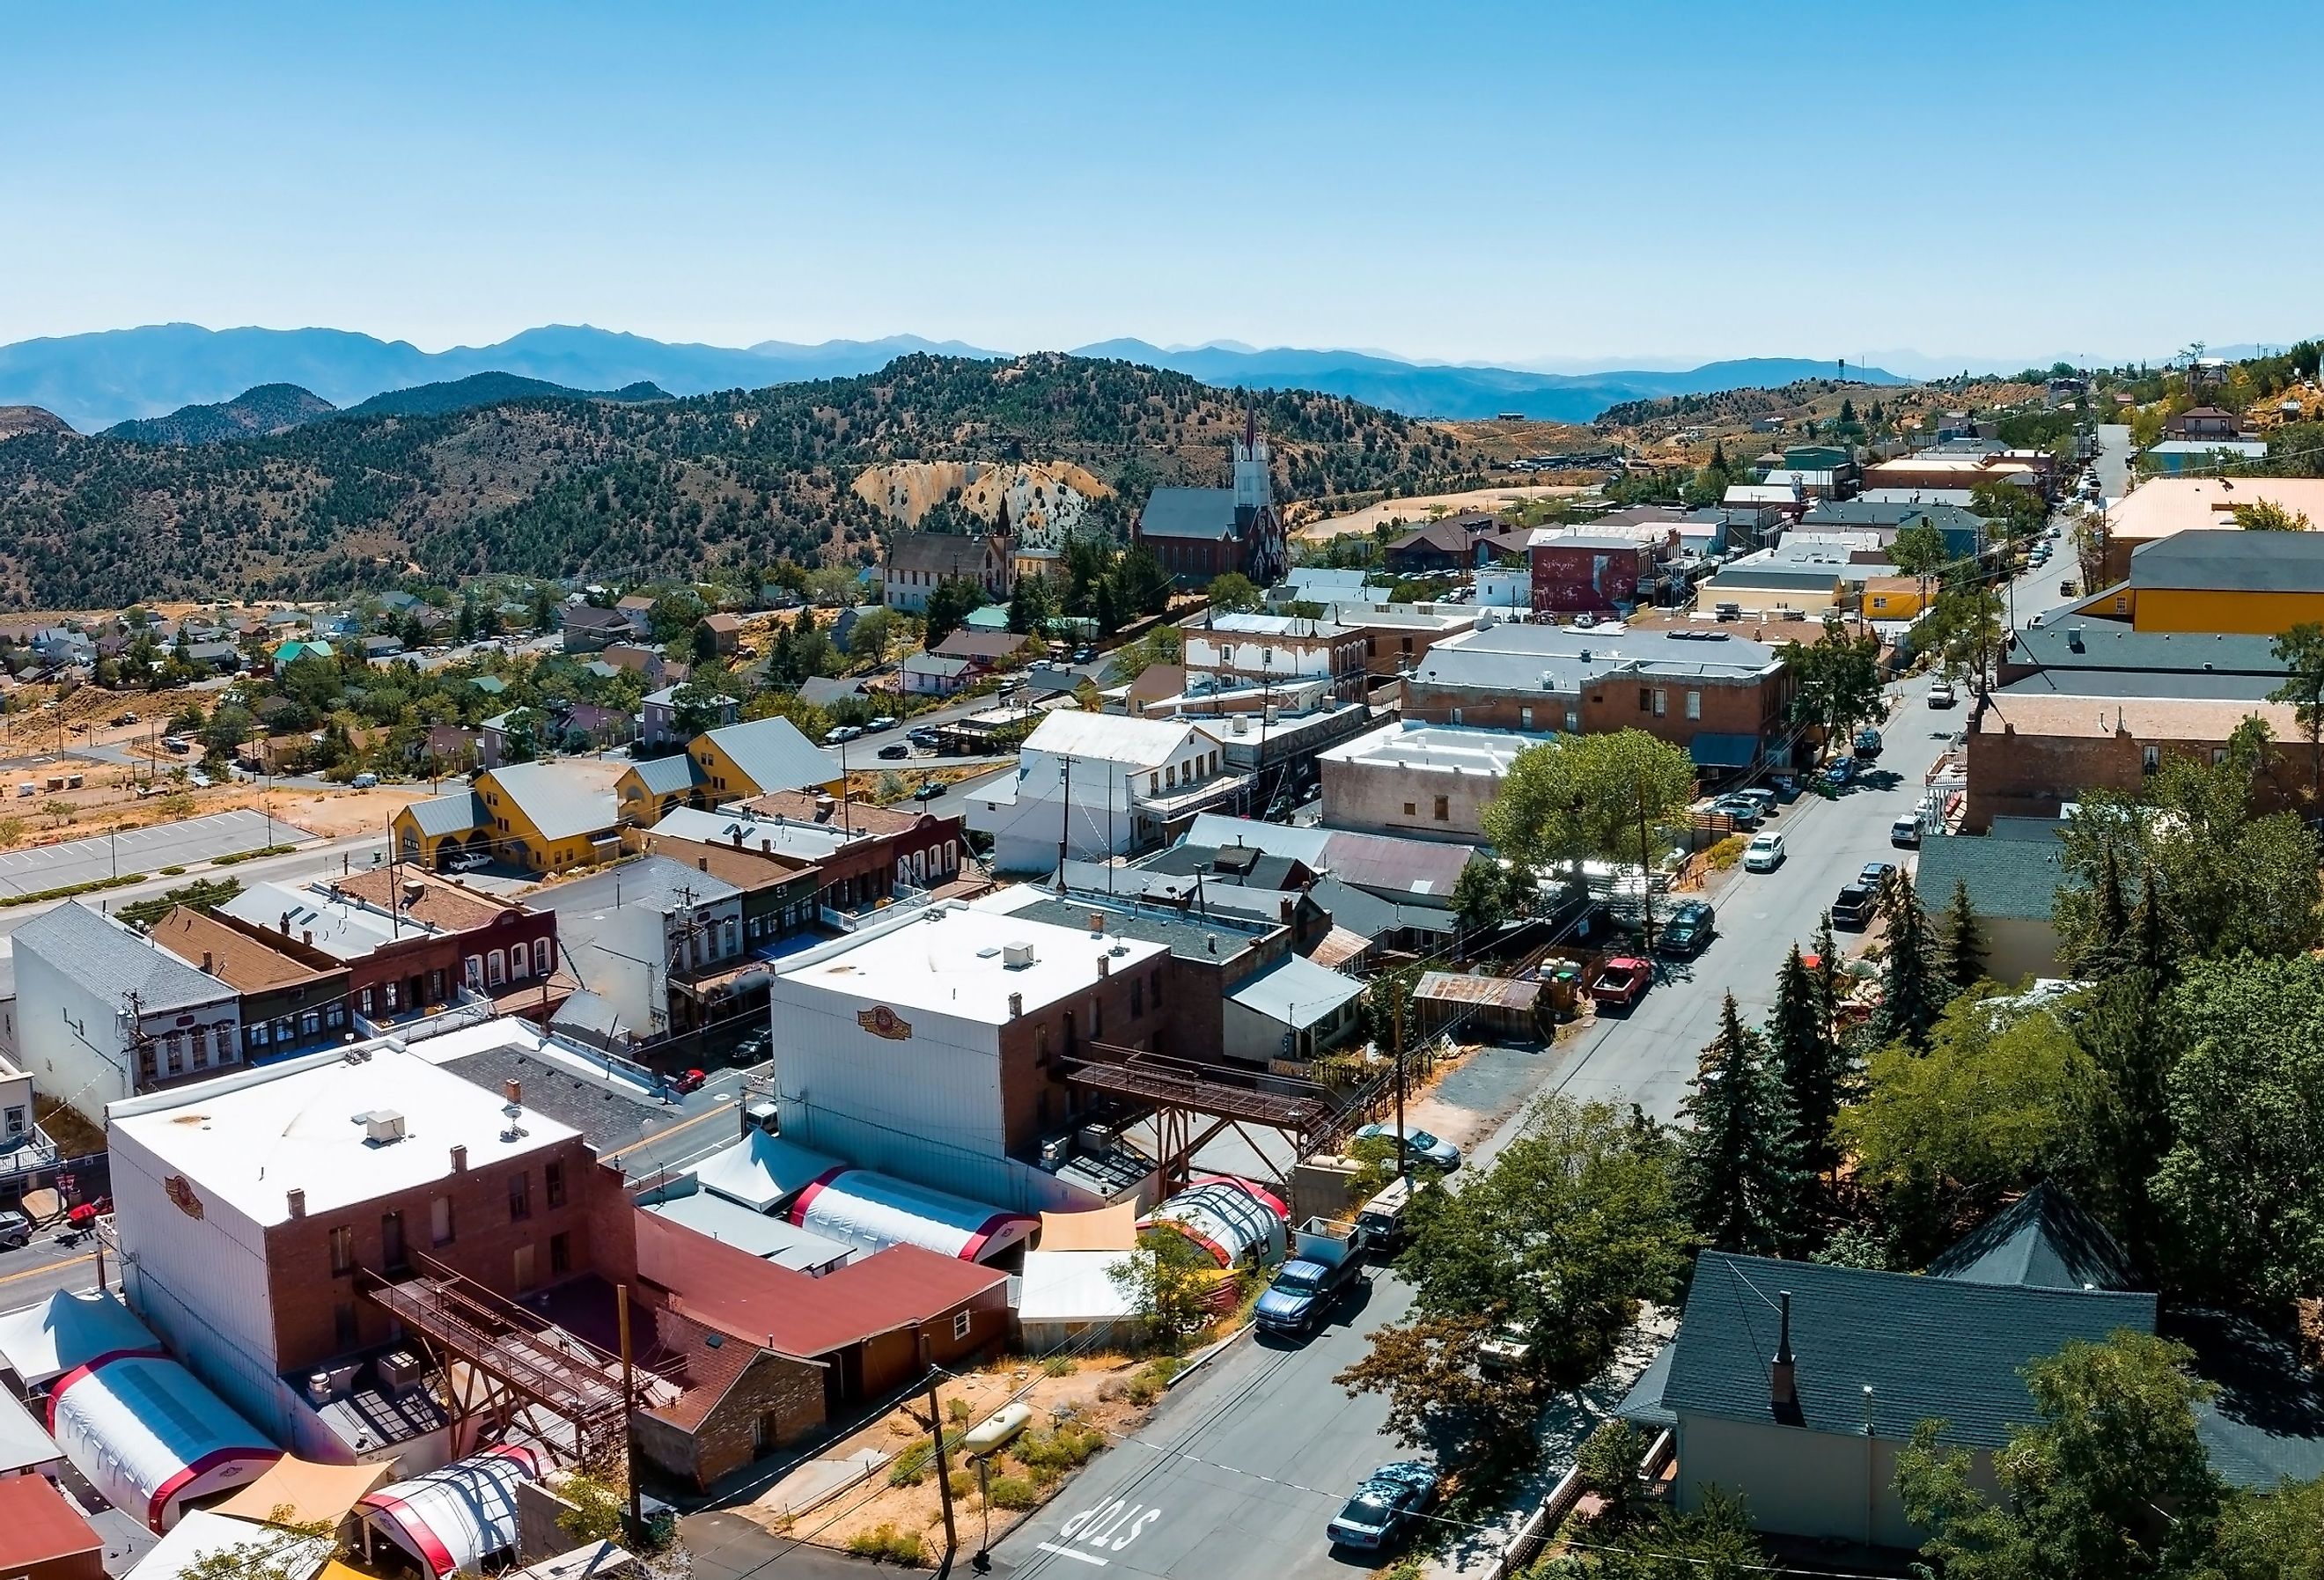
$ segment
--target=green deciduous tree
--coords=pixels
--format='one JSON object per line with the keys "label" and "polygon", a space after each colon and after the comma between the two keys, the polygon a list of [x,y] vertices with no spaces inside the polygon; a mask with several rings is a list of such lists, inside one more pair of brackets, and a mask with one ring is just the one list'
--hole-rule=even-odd
{"label": "green deciduous tree", "polygon": [[1936,1023],[1924,1053],[1896,1042],[1874,1054],[1868,1063],[1863,1095],[1841,1110],[1834,1124],[1843,1150],[1855,1160],[1857,1178],[1875,1194],[1885,1223],[1907,1252],[1923,1253],[1946,1244],[1960,1226],[1992,1210],[2008,1194],[2071,1161],[2080,1144],[2079,1117],[2089,1076],[2089,1064],[2065,1020],[2050,1008],[2006,1007],[1988,998],[1966,995],[1954,1001]]}
{"label": "green deciduous tree", "polygon": [[1221,613],[1248,612],[1259,608],[1263,599],[1262,590],[1248,577],[1238,572],[1230,571],[1213,579],[1208,589],[1212,609]]}
{"label": "green deciduous tree", "polygon": [[1061,613],[1061,601],[1048,577],[1039,575],[1019,576],[1013,585],[1009,609],[1009,630],[1022,634],[1038,634],[1047,632],[1050,622]]}
{"label": "green deciduous tree", "polygon": [[1462,871],[1453,892],[1453,905],[1464,947],[1473,946],[1480,936],[1494,931],[1507,922],[1528,913],[1534,892],[1532,880],[1521,866],[1506,866],[1490,859],[1471,860]]}
{"label": "green deciduous tree", "polygon": [[2154,1194],[2169,1224],[2164,1238],[2182,1284],[2250,1298],[2277,1300],[2324,1293],[2324,965],[2304,956],[2292,959],[2209,962],[2192,966],[2171,1003],[2170,1015],[2185,1046],[2166,1076],[2172,1142],[2154,1181]]}
{"label": "green deciduous tree", "polygon": [[1799,722],[1821,728],[1828,742],[1845,742],[1856,726],[1880,718],[1883,707],[1883,679],[1879,666],[1879,638],[1868,631],[1853,632],[1838,614],[1827,616],[1821,638],[1813,643],[1787,642],[1779,654],[1794,680],[1794,716]]}
{"label": "green deciduous tree", "polygon": [[1799,1155],[1797,1114],[1777,1075],[1764,1039],[1741,1024],[1732,993],[1724,999],[1719,1034],[1702,1057],[1692,1091],[1684,1105],[1691,1126],[1682,1140],[1677,1180],[1679,1202],[1704,1243],[1721,1250],[1771,1256],[1792,1249],[1801,1238],[1811,1178]]}
{"label": "green deciduous tree", "polygon": [[[1609,1105],[1552,1098],[1536,1107],[1526,1132],[1460,1192],[1424,1189],[1411,1209],[1413,1243],[1399,1264],[1415,1282],[1412,1314],[1375,1332],[1367,1355],[1336,1377],[1349,1391],[1380,1391],[1389,1398],[1389,1429],[1408,1444],[1434,1446],[1445,1459],[1484,1474],[1527,1459],[1538,1447],[1535,1422],[1546,1399],[1598,1373],[1643,1301],[1667,1299],[1683,1266],[1688,1231],[1673,1196],[1673,1147],[1662,1132],[1634,1112],[1627,1119]],[[1480,1368],[1476,1346],[1498,1329],[1512,1331],[1526,1342],[1525,1357],[1506,1367]]]}
{"label": "green deciduous tree", "polygon": [[2069,880],[2057,893],[2056,919],[2067,958],[2080,964],[2104,959],[2127,921],[2120,890],[2125,874],[2143,873],[2160,897],[2163,916],[2180,951],[2222,959],[2242,952],[2281,956],[2311,948],[2320,938],[2317,838],[2292,813],[2254,814],[2254,778],[2268,744],[2265,725],[2255,717],[2237,729],[2218,763],[2168,750],[2136,796],[2098,790],[2086,793],[2066,831],[2063,867]]}
{"label": "green deciduous tree", "polygon": [[2311,522],[2305,513],[2291,510],[2273,501],[2260,500],[2234,505],[2232,514],[2237,526],[2248,531],[2301,531],[2311,530]]}
{"label": "green deciduous tree", "polygon": [[2273,642],[2273,654],[2285,665],[2285,680],[2270,694],[2269,700],[2292,705],[2298,724],[2309,741],[2311,758],[2311,798],[2324,798],[2324,624],[2310,622],[2293,624]]}
{"label": "green deciduous tree", "polygon": [[1983,929],[1971,901],[1965,880],[1958,877],[1941,930],[1941,975],[1955,991],[1967,991],[1984,979],[1986,949]]}
{"label": "green deciduous tree", "polygon": [[1992,1457],[2004,1496],[1996,1501],[1977,1487],[1969,1451],[1941,1446],[1941,1423],[1923,1422],[1898,1460],[1897,1485],[1907,1516],[1932,1533],[1922,1550],[1951,1580],[2146,1580],[2203,1575],[2215,1536],[2222,1491],[2197,1432],[2195,1407],[2208,1390],[2187,1371],[2188,1352],[2153,1335],[2124,1330],[2100,1344],[2078,1340],[2025,1369],[2036,1419],[2011,1429],[2008,1445]]}
{"label": "green deciduous tree", "polygon": [[1141,1233],[1137,1249],[1108,1267],[1109,1277],[1162,1344],[1172,1349],[1208,1323],[1212,1316],[1206,1298],[1218,1273],[1217,1264],[1185,1235],[1174,1229],[1157,1226]]}
{"label": "green deciduous tree", "polygon": [[1707,1487],[1697,1508],[1687,1512],[1658,1508],[1601,1537],[1595,1520],[1582,1535],[1591,1547],[1552,1560],[1533,1572],[1536,1580],[1759,1580],[1772,1569],[1741,1501],[1716,1487]]}
{"label": "green deciduous tree", "polygon": [[1642,731],[1628,729],[1609,734],[1559,736],[1520,753],[1505,776],[1499,794],[1481,813],[1484,830],[1500,854],[1528,872],[1572,868],[1587,859],[1649,866],[1656,851],[1655,830],[1683,814],[1694,796],[1694,770],[1686,752]]}
{"label": "green deciduous tree", "polygon": [[1978,690],[1984,691],[1987,670],[2000,645],[2005,613],[1998,595],[1981,583],[1970,581],[1940,591],[1921,630],[1920,640],[1933,652],[1948,673],[1969,676]]}

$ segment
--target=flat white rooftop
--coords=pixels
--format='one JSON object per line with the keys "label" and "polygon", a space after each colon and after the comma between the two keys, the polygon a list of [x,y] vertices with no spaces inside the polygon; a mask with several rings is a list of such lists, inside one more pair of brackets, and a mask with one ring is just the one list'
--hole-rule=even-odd
{"label": "flat white rooftop", "polygon": [[[1009,997],[1018,993],[1027,1012],[1089,990],[1100,978],[1100,958],[1110,973],[1133,970],[1169,954],[1166,945],[1019,919],[1004,911],[953,904],[929,907],[923,920],[908,923],[780,975],[782,984],[841,993],[902,1010],[913,1009],[997,1025],[1010,1021]],[[1019,944],[1030,947],[1030,963],[1010,963]]]}
{"label": "flat white rooftop", "polygon": [[[239,1072],[196,1086],[115,1103],[107,1111],[108,1126],[182,1175],[196,1197],[226,1203],[263,1226],[289,1221],[288,1191],[302,1189],[308,1215],[317,1215],[437,1182],[453,1173],[450,1148],[466,1146],[467,1169],[475,1170],[556,1147],[578,1136],[578,1132],[528,1108],[514,1122],[521,1133],[509,1140],[503,1095],[487,1091],[387,1039]],[[383,1110],[402,1115],[402,1139],[374,1142],[365,1118]]]}
{"label": "flat white rooftop", "polygon": [[435,929],[410,917],[394,919],[350,901],[337,899],[307,888],[263,881],[225,901],[218,909],[237,919],[312,947],[342,961],[359,959],[400,938],[431,935]]}
{"label": "flat white rooftop", "polygon": [[1526,733],[1439,725],[1393,723],[1318,754],[1320,761],[1499,778],[1505,775],[1519,753],[1550,737]]}

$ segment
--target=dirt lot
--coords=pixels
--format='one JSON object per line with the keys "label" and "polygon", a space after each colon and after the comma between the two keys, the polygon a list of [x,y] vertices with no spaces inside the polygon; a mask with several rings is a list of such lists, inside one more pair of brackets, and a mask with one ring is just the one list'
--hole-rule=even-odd
{"label": "dirt lot", "polygon": [[1498,512],[1520,500],[1566,497],[1592,491],[1579,485],[1510,485],[1476,490],[1386,500],[1360,511],[1328,518],[1299,527],[1296,535],[1308,540],[1326,539],[1348,532],[1370,532],[1391,522],[1422,524],[1440,514],[1471,509]]}
{"label": "dirt lot", "polygon": [[[1023,1508],[1047,1499],[1090,1453],[1141,1423],[1151,1411],[1161,1381],[1151,1363],[1116,1354],[1084,1357],[1056,1376],[1029,1360],[1010,1357],[940,1387],[949,1430],[954,1434],[983,1420],[1014,1399],[1029,1405],[1031,1424],[989,1467],[995,1540]],[[905,1540],[917,1534],[929,1555],[942,1551],[942,1500],[930,1458],[918,1484],[892,1485],[890,1475],[908,1450],[928,1442],[927,1402],[923,1395],[821,1452],[819,1458],[839,1460],[870,1448],[890,1457],[868,1481],[793,1520],[770,1508],[774,1493],[733,1511],[778,1532],[842,1548],[889,1528]],[[954,1486],[955,1515],[970,1540],[981,1535],[983,1511],[974,1471],[956,1448],[947,1452]]]}

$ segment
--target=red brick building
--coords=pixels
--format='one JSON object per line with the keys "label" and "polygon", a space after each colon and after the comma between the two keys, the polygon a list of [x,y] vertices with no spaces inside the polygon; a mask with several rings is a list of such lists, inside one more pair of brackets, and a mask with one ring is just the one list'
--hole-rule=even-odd
{"label": "red brick building", "polygon": [[752,798],[738,804],[737,809],[756,818],[812,825],[848,836],[837,848],[816,860],[822,872],[821,903],[843,910],[887,898],[895,885],[936,889],[959,877],[962,845],[962,819],[899,808],[882,808],[858,801],[843,807],[832,798],[808,791],[782,791]]}
{"label": "red brick building", "polygon": [[1532,579],[1532,608],[1536,614],[1610,614],[1650,601],[1651,588],[1642,594],[1642,585],[1650,584],[1657,560],[1654,547],[1630,536],[1575,531],[1557,534],[1536,534],[1528,549]]}

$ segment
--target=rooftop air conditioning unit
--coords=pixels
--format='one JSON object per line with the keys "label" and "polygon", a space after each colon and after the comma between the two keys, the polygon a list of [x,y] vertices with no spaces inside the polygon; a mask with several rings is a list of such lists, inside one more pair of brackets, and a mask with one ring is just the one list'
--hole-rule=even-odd
{"label": "rooftop air conditioning unit", "polygon": [[319,1406],[328,1403],[333,1394],[331,1377],[327,1372],[318,1371],[310,1374],[306,1382],[306,1392],[310,1403]]}
{"label": "rooftop air conditioning unit", "polygon": [[399,1396],[420,1383],[423,1371],[420,1360],[409,1350],[398,1350],[383,1356],[378,1363],[378,1374],[383,1390],[392,1396]]}
{"label": "rooftop air conditioning unit", "polygon": [[1069,1136],[1056,1136],[1041,1141],[1039,1151],[1039,1166],[1045,1170],[1054,1170],[1063,1166],[1071,1156],[1072,1140]]}
{"label": "rooftop air conditioning unit", "polygon": [[1031,966],[1036,961],[1035,946],[1029,942],[1014,942],[1004,945],[1003,952],[1004,968],[1019,969]]}
{"label": "rooftop air conditioning unit", "polygon": [[385,1145],[402,1140],[405,1135],[405,1117],[398,1111],[382,1108],[368,1114],[365,1121],[368,1140],[372,1144]]}

